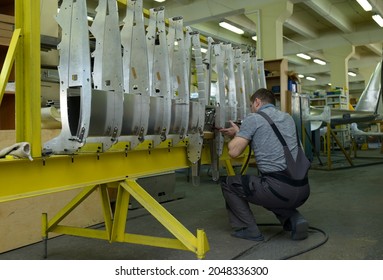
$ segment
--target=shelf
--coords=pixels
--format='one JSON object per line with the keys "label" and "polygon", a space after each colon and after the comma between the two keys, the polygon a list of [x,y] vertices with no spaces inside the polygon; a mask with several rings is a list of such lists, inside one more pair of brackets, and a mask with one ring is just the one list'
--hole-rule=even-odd
{"label": "shelf", "polygon": [[281,76],[279,75],[277,76],[266,76],[266,79],[280,79]]}
{"label": "shelf", "polygon": [[265,72],[270,74],[265,77],[266,81],[266,85],[269,90],[272,90],[273,86],[277,93],[273,93],[276,97],[277,104],[280,104],[280,109],[285,112],[291,113],[291,94],[288,90],[288,78],[287,74],[288,70],[288,63],[287,59],[276,59],[272,60],[264,61],[264,66]]}

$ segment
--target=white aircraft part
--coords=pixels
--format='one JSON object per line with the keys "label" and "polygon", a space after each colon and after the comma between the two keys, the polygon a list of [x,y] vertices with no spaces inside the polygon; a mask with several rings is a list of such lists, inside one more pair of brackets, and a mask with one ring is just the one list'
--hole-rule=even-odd
{"label": "white aircraft part", "polygon": [[18,142],[20,143],[16,143],[8,147],[4,148],[0,150],[0,158],[3,158],[7,156],[11,156],[15,158],[27,158],[31,161],[33,161],[33,159],[31,155],[31,148],[29,143],[27,142]]}
{"label": "white aircraft part", "polygon": [[170,133],[179,136],[179,139],[184,139],[189,130],[189,103],[190,95],[189,91],[190,89],[189,82],[190,80],[188,75],[189,71],[188,67],[186,50],[185,45],[185,39],[183,29],[183,21],[182,17],[177,17],[169,19],[168,38],[169,61],[171,80],[172,104],[172,113]]}
{"label": "white aircraft part", "polygon": [[264,65],[264,60],[262,59],[257,59],[257,70],[256,75],[257,73],[259,83],[259,87],[255,89],[263,88],[267,88],[266,81]]}
{"label": "white aircraft part", "polygon": [[237,118],[234,120],[243,120],[246,116],[248,112],[247,108],[249,107],[248,105],[248,101],[249,99],[247,98],[248,94],[246,93],[249,89],[246,88],[245,78],[244,71],[244,66],[243,64],[245,56],[242,54],[242,50],[239,48],[235,48],[234,51],[234,70],[236,87],[236,95],[237,103],[236,101],[237,107]]}
{"label": "white aircraft part", "polygon": [[124,109],[123,124],[121,134],[119,141],[130,141],[130,149],[134,149],[139,143],[143,141],[148,130],[150,103],[149,87],[150,88],[149,76],[148,55],[146,45],[145,27],[143,15],[142,0],[127,1],[126,12],[126,16],[124,20],[124,25],[120,33],[121,39],[121,43],[123,47],[123,69],[124,81],[123,85],[124,89],[124,100],[123,105]]}
{"label": "white aircraft part", "polygon": [[[91,81],[91,69],[87,10],[86,1],[64,0],[59,13],[56,19],[62,30],[61,42],[58,46],[60,53],[60,60],[58,69],[60,78],[60,100],[62,129],[60,135],[44,144],[44,153],[74,153],[84,144],[89,132],[91,109],[92,90]],[[71,95],[68,92],[69,89],[77,90],[79,94]]]}
{"label": "white aircraft part", "polygon": [[331,108],[328,106],[324,106],[323,109],[319,109],[306,107],[303,108],[303,115],[302,113],[303,120],[314,121],[312,120],[319,121],[323,121],[327,123],[330,123],[331,121]]}
{"label": "white aircraft part", "polygon": [[234,51],[231,44],[222,44],[222,47],[225,52],[224,73],[225,71],[226,79],[225,78],[226,83],[225,87],[227,90],[226,95],[227,103],[226,108],[227,106],[226,114],[227,112],[226,121],[226,127],[228,121],[231,120],[238,121],[237,114],[237,109],[236,84],[234,70]]}
{"label": "white aircraft part", "polygon": [[190,84],[196,81],[196,85],[198,92],[198,99],[190,99],[189,129],[188,132],[189,144],[187,148],[189,162],[193,163],[192,173],[193,183],[196,184],[198,183],[195,178],[197,178],[198,174],[199,161],[201,157],[203,142],[205,119],[205,110],[207,103],[207,94],[206,90],[207,86],[206,82],[207,68],[203,63],[200,40],[198,32],[193,32],[190,27],[187,27],[186,42],[187,53],[191,55],[188,56],[188,63],[187,67],[189,80],[191,77],[191,72],[193,72],[196,80],[190,80]]}
{"label": "white aircraft part", "polygon": [[350,127],[350,131],[352,136],[383,136],[383,133],[381,132],[374,132],[370,131],[366,132],[362,130],[359,129],[357,123],[351,123]]}
{"label": "white aircraft part", "polygon": [[167,138],[170,130],[171,114],[171,96],[169,60],[168,46],[165,27],[164,8],[162,7],[156,9],[150,9],[149,23],[147,29],[147,41],[146,41],[148,52],[150,91],[150,112],[148,134],[157,135],[161,135],[158,137],[151,137],[154,139],[155,145]]}
{"label": "white aircraft part", "polygon": [[[215,105],[214,103],[216,109],[215,114],[215,124],[216,128],[224,128],[226,125],[226,111],[225,84],[224,61],[225,52],[223,51],[220,43],[213,43],[211,48],[212,54],[211,58],[212,58],[211,64],[213,69],[216,73],[217,79],[217,90],[215,98]],[[221,156],[223,151],[224,139],[223,135],[220,133],[215,133],[215,137],[216,149],[217,156]]]}
{"label": "white aircraft part", "polygon": [[382,69],[382,62],[379,62],[371,76],[369,81],[365,89],[361,95],[357,104],[355,107],[355,111],[368,111],[379,114],[382,114],[382,100],[381,91]]}
{"label": "white aircraft part", "polygon": [[103,151],[107,150],[116,142],[119,135],[120,135],[123,117],[123,93],[122,82],[123,82],[122,71],[121,42],[117,4],[115,0],[99,0],[99,4],[96,10],[97,13],[90,29],[96,41],[95,51],[91,54],[94,58],[93,77],[94,90],[92,90],[92,97],[91,116],[89,132],[87,142],[95,142],[103,144]]}
{"label": "white aircraft part", "polygon": [[251,56],[250,59],[251,68],[252,84],[252,88],[254,92],[260,88],[261,88],[259,77],[259,71],[258,66],[257,59],[255,56]]}
{"label": "white aircraft part", "polygon": [[244,77],[245,89],[244,91],[246,104],[244,105],[245,111],[245,115],[248,115],[250,112],[250,97],[254,92],[253,82],[252,77],[251,68],[251,64],[250,53],[245,51],[242,55],[243,63],[243,73]]}

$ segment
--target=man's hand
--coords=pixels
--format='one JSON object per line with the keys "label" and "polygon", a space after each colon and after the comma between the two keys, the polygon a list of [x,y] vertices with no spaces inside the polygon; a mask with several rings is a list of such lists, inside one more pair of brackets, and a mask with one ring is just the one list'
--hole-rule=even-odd
{"label": "man's hand", "polygon": [[219,131],[225,135],[231,138],[233,138],[239,130],[239,128],[234,122],[230,120],[229,122],[230,122],[231,127],[227,128],[220,128]]}

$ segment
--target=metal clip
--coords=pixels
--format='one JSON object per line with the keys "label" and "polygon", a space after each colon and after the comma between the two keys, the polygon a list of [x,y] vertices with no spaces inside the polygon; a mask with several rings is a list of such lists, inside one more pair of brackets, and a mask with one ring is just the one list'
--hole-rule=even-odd
{"label": "metal clip", "polygon": [[85,132],[85,128],[83,127],[82,127],[78,136],[76,140],[81,143],[83,142],[83,140]]}

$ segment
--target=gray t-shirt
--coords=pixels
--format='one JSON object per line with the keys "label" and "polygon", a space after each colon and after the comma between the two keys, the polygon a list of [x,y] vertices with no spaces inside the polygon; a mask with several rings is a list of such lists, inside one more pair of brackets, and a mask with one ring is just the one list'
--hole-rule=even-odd
{"label": "gray t-shirt", "polygon": [[[285,170],[287,167],[282,145],[270,125],[264,117],[256,113],[252,113],[244,119],[239,131],[236,136],[244,138],[251,141],[251,146],[254,153],[258,169],[263,173],[279,171]],[[295,123],[292,117],[288,114],[277,109],[271,103],[259,108],[264,112],[273,120],[286,142],[291,152],[294,159],[296,159],[298,146],[297,143]]]}

